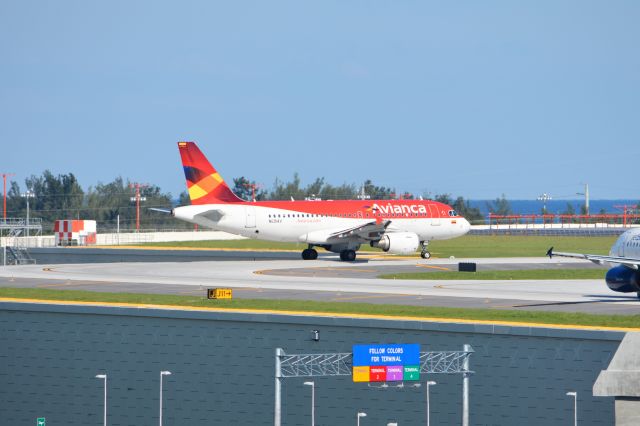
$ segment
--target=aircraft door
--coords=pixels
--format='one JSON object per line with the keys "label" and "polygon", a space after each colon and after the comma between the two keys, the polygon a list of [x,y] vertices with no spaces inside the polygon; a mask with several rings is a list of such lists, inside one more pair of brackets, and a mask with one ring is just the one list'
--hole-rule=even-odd
{"label": "aircraft door", "polygon": [[438,210],[437,206],[431,205],[429,205],[429,209],[431,218],[431,225],[434,226],[439,226],[441,223],[441,219],[440,219]]}
{"label": "aircraft door", "polygon": [[245,208],[246,220],[245,224],[245,228],[255,228],[256,226],[255,206],[246,206]]}

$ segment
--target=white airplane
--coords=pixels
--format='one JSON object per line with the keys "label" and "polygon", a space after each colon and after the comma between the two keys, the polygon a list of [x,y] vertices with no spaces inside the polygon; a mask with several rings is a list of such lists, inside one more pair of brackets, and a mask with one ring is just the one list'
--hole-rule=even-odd
{"label": "white airplane", "polygon": [[640,299],[640,228],[633,228],[621,234],[612,247],[608,256],[600,255],[559,252],[555,252],[552,247],[548,250],[547,254],[550,258],[554,256],[577,258],[588,260],[597,264],[612,266],[612,268],[607,271],[605,279],[607,286],[613,291],[626,293],[635,292]]}
{"label": "white airplane", "polygon": [[428,241],[454,238],[466,234],[470,228],[469,222],[448,205],[434,201],[413,200],[283,201],[245,201],[235,195],[202,153],[194,142],[179,142],[178,145],[186,178],[191,205],[174,208],[171,213],[174,217],[206,227],[256,239],[275,241],[305,243],[309,246],[301,252],[304,260],[317,259],[318,254],[314,247],[321,247],[331,252],[339,253],[342,261],[353,261],[361,244],[368,244],[388,252],[399,254],[411,254],[421,245],[421,256],[426,259],[430,257]]}

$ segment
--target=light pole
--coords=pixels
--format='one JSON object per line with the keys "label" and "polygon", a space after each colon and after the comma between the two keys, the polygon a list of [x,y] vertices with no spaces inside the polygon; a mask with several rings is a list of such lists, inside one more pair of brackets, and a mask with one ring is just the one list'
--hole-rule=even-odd
{"label": "light pole", "polygon": [[107,374],[99,374],[94,377],[101,379],[104,379],[104,415],[103,426],[107,426]]}
{"label": "light pole", "polygon": [[368,415],[364,412],[358,412],[357,415],[357,426],[360,426],[360,419],[361,417],[365,417]]}
{"label": "light pole", "polygon": [[589,188],[588,183],[584,183],[585,189],[583,193],[578,192],[576,195],[584,195],[585,197],[585,205],[584,203],[585,213],[587,215],[589,215]]}
{"label": "light pole", "polygon": [[568,396],[573,396],[574,398],[574,426],[577,426],[577,392],[573,391],[565,393]]}
{"label": "light pole", "polygon": [[312,381],[311,381],[304,382],[304,385],[311,386],[312,393],[311,404],[311,426],[315,426],[315,383]]}
{"label": "light pole", "polygon": [[26,219],[26,224],[27,228],[26,229],[27,233],[27,237],[29,237],[29,210],[30,212],[29,203],[29,199],[35,197],[35,195],[31,190],[27,190],[27,192],[21,194],[21,198],[22,197],[26,199],[27,212]]}
{"label": "light pole", "polygon": [[162,412],[163,403],[162,405],[163,397],[163,376],[167,376],[173,374],[169,371],[160,371],[160,385],[159,406],[159,426],[162,426],[162,417],[163,411]]}
{"label": "light pole", "polygon": [[437,384],[437,382],[433,381],[427,381],[426,384],[426,391],[427,419],[427,426],[430,426],[430,406],[429,391],[429,387]]}
{"label": "light pole", "polygon": [[542,201],[543,203],[543,215],[546,215],[547,213],[546,205],[547,201],[553,200],[550,194],[544,193],[537,197],[538,202],[539,201]]}

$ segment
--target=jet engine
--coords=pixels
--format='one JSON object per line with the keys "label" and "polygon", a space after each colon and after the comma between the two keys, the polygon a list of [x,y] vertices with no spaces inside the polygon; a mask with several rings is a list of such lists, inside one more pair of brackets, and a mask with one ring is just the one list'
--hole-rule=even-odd
{"label": "jet engine", "polygon": [[607,286],[612,290],[618,292],[640,292],[640,272],[623,266],[617,266],[608,271],[605,278]]}
{"label": "jet engine", "polygon": [[420,243],[417,234],[410,232],[393,232],[384,234],[380,240],[371,242],[371,247],[377,247],[386,252],[390,252],[396,254],[410,254],[416,251]]}

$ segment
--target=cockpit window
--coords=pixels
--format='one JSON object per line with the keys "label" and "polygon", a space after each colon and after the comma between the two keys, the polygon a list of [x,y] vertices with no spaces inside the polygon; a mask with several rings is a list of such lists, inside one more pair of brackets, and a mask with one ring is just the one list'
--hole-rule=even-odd
{"label": "cockpit window", "polygon": [[458,214],[455,210],[451,210],[448,212],[449,216],[453,217],[458,216]]}

